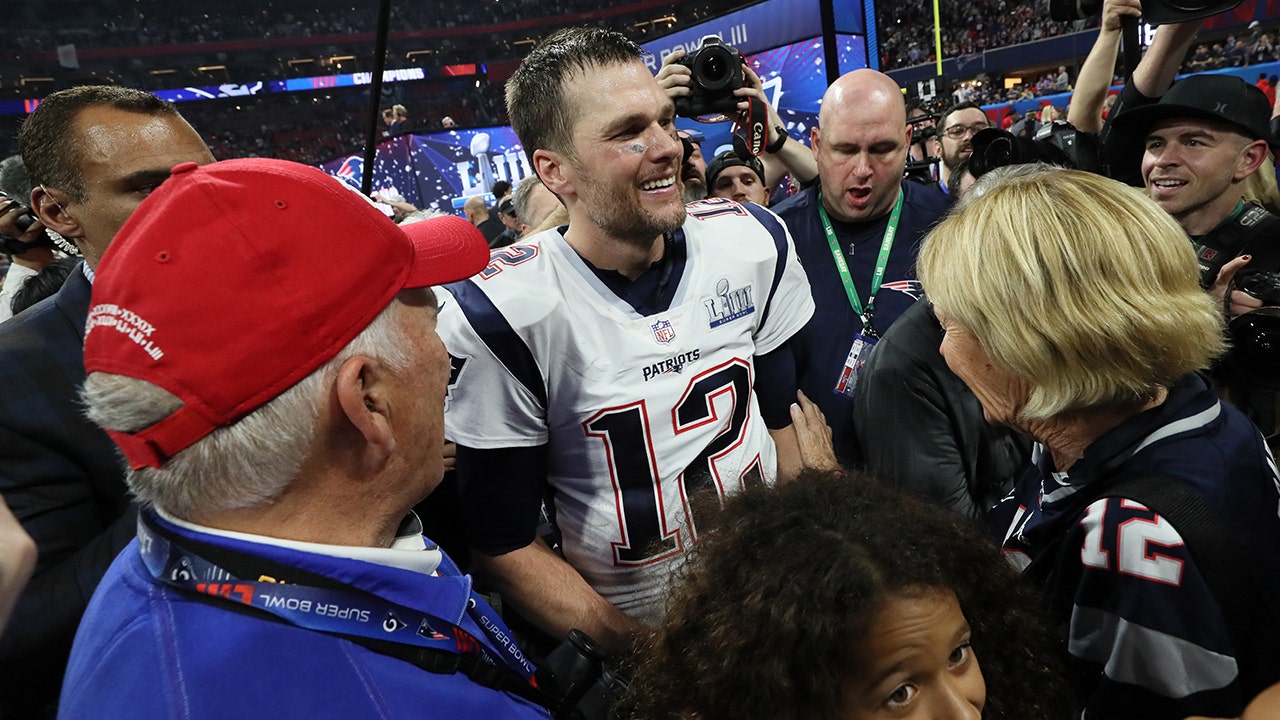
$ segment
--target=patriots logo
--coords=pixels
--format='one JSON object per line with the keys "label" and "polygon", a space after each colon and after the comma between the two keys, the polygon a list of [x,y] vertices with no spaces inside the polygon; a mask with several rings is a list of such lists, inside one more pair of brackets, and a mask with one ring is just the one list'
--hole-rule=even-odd
{"label": "patriots logo", "polygon": [[439,633],[432,627],[425,617],[421,622],[416,633],[421,637],[429,639],[438,640],[446,639],[446,636]]}
{"label": "patriots logo", "polygon": [[363,158],[354,155],[345,159],[339,168],[335,171],[335,176],[353,186],[360,189],[364,170],[363,165]]}
{"label": "patriots logo", "polygon": [[913,300],[919,300],[924,294],[921,282],[917,280],[901,280],[882,284],[881,288],[901,292],[909,296]]}

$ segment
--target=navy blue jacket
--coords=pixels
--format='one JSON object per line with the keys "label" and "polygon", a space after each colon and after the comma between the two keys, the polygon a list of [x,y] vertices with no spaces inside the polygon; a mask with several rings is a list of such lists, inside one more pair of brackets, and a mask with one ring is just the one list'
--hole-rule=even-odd
{"label": "navy blue jacket", "polygon": [[[862,323],[852,308],[832,256],[817,209],[817,186],[803,191],[773,208],[790,230],[799,257],[808,276],[816,309],[808,324],[788,342],[795,354],[799,388],[821,408],[833,430],[833,441],[838,458],[846,465],[859,464],[861,456],[852,420],[853,400],[834,391],[857,332],[862,329]],[[882,336],[897,318],[922,295],[915,271],[915,262],[921,240],[950,206],[950,198],[935,186],[903,180],[901,184],[905,196],[898,229],[880,289],[875,300],[873,325]],[[862,304],[866,305],[874,269],[888,221],[887,216],[863,223],[844,223],[833,219],[833,226]]]}
{"label": "navy blue jacket", "polygon": [[[1222,402],[1202,376],[1190,373],[1174,383],[1164,404],[1135,416],[1094,441],[1066,472],[1056,470],[1050,455],[1037,446],[1030,470],[1017,481],[1013,492],[987,516],[992,528],[1002,539],[1004,555],[1021,566],[1061,539],[1061,554],[1050,556],[1045,588],[1052,588],[1049,619],[1061,628],[1079,698],[1088,718],[1180,719],[1190,715],[1236,717],[1249,699],[1241,695],[1237,657],[1222,610],[1178,531],[1168,520],[1134,501],[1120,497],[1102,498],[1071,514],[1072,494],[1125,478],[1157,474],[1179,480],[1201,497],[1232,533],[1266,593],[1280,598],[1280,476],[1259,432],[1238,410]],[[1251,659],[1265,668],[1280,662],[1280,647],[1269,657]]]}
{"label": "navy blue jacket", "polygon": [[0,325],[0,492],[40,550],[35,575],[22,595],[0,644],[0,706],[15,718],[29,715],[37,707],[55,701],[75,630],[92,593],[114,557],[133,535],[134,516],[123,480],[123,466],[110,437],[84,417],[78,394],[84,381],[83,336],[92,287],[78,266],[58,293]]}

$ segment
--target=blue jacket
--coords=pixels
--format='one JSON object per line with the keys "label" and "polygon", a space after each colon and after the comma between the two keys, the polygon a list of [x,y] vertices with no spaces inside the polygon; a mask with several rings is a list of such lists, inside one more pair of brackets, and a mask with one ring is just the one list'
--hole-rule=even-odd
{"label": "blue jacket", "polygon": [[[58,718],[213,718],[248,717],[313,719],[318,718],[549,718],[546,712],[530,702],[478,685],[463,674],[435,674],[342,638],[241,612],[216,599],[206,600],[157,581],[147,569],[136,539],[115,560],[92,599],[76,638],[63,688]],[[431,597],[434,608],[447,607],[461,628],[490,647],[494,646],[466,609],[472,597],[470,577],[458,573],[446,556],[436,575],[197,533],[154,521],[178,536],[245,553],[329,578],[410,609],[425,610],[422,599]]]}

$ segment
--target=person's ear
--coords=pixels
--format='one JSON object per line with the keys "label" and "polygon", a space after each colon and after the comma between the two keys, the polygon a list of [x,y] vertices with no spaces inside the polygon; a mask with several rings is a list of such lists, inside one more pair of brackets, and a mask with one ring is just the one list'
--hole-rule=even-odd
{"label": "person's ear", "polygon": [[72,198],[64,192],[56,188],[51,189],[38,184],[32,191],[31,200],[33,211],[44,226],[69,239],[76,239],[84,237],[84,232],[80,223],[65,210],[65,206],[71,203]]}
{"label": "person's ear", "polygon": [[384,372],[369,357],[355,356],[343,362],[338,371],[335,383],[335,391],[342,414],[350,425],[362,439],[366,450],[361,456],[375,463],[381,463],[392,454],[396,447],[396,440],[391,424],[387,393],[389,389],[384,381]]}
{"label": "person's ear", "polygon": [[536,173],[546,187],[557,196],[563,197],[567,192],[576,195],[573,182],[576,177],[567,158],[560,153],[545,149],[540,149],[535,151],[532,159]]}
{"label": "person's ear", "polygon": [[1265,140],[1255,140],[1242,150],[1234,178],[1237,182],[1242,180],[1260,168],[1268,155],[1269,149]]}

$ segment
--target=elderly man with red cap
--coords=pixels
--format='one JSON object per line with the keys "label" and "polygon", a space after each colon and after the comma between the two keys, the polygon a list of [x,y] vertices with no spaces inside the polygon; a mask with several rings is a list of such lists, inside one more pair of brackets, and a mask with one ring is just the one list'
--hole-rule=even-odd
{"label": "elderly man with red cap", "polygon": [[61,718],[370,717],[473,717],[546,718],[533,669],[491,608],[471,590],[471,582],[424,534],[411,508],[440,482],[448,357],[435,329],[437,306],[431,286],[465,278],[484,267],[489,253],[475,228],[451,216],[398,228],[363,198],[316,169],[275,160],[233,160],[200,167],[183,165],[141,205],[102,258],[87,319],[85,398],[90,417],[110,434],[130,462],[127,483],[142,504],[136,540],[119,555],[96,592],[77,635],[61,699]]}

